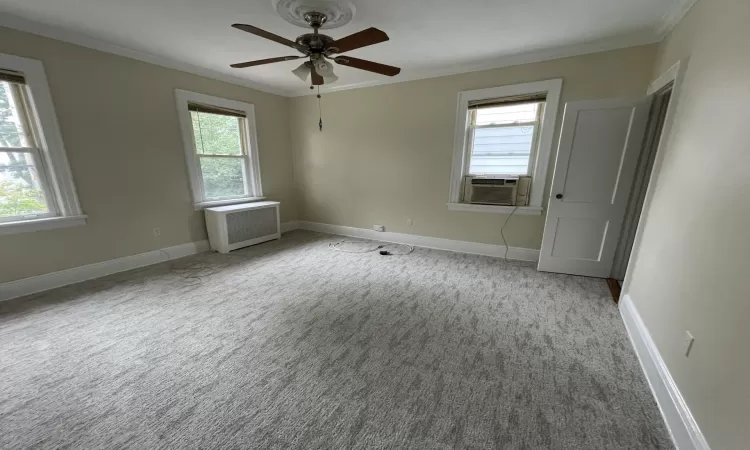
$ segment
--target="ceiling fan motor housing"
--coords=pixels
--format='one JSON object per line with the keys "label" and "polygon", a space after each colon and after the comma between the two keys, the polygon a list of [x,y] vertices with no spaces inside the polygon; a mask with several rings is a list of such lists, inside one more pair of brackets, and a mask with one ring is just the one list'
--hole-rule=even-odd
{"label": "ceiling fan motor housing", "polygon": [[309,49],[309,54],[322,54],[329,48],[334,41],[334,39],[327,35],[312,33],[307,33],[296,38],[296,43]]}

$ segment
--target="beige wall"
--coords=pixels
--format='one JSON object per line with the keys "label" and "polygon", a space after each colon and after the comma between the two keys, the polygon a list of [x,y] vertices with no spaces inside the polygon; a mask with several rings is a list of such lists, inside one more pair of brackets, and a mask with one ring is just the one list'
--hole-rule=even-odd
{"label": "beige wall", "polygon": [[[292,138],[296,178],[300,191],[300,216],[302,220],[365,228],[378,224],[385,225],[388,231],[492,244],[503,244],[499,230],[507,215],[454,212],[447,210],[458,92],[462,91],[556,78],[564,78],[559,120],[554,140],[556,144],[565,101],[643,95],[650,81],[656,45],[607,52],[492,70],[327,94],[322,99],[324,131],[318,132],[318,105],[315,96],[297,98],[292,101]],[[511,246],[538,249],[541,244],[544,216],[513,216],[505,231]],[[413,226],[406,226],[406,218],[413,218]],[[549,180],[554,160],[550,163]]]}
{"label": "beige wall", "polygon": [[[289,99],[201,77],[0,27],[0,52],[41,60],[45,66],[58,119],[83,210],[90,217],[86,226],[24,234],[0,236],[0,283],[207,238],[202,213],[193,210],[173,90],[179,88],[255,104],[262,176],[264,192],[270,199],[282,201],[282,222],[297,218],[288,125]],[[151,233],[154,226],[162,229],[162,237],[158,239]]]}
{"label": "beige wall", "polygon": [[[750,326],[750,298],[748,292],[750,241],[750,143],[747,132],[750,115],[750,4],[747,0],[700,0],[660,47],[654,78],[681,59],[690,57],[683,89],[677,100],[675,123],[664,151],[664,160],[655,185],[653,201],[646,210],[643,237],[634,260],[631,285],[625,287],[632,298],[678,386],[712,449],[746,449],[750,447]],[[683,337],[686,330],[691,331],[696,340],[689,359],[684,356]],[[707,183],[707,189],[695,189],[695,181]]]}

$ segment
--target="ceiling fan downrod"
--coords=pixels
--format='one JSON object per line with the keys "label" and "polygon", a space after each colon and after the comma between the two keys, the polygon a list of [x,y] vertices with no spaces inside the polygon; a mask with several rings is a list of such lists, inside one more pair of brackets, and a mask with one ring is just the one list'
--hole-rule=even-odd
{"label": "ceiling fan downrod", "polygon": [[309,12],[304,14],[304,18],[307,23],[314,29],[314,33],[318,35],[318,30],[322,25],[326,23],[327,17],[324,13],[314,12]]}

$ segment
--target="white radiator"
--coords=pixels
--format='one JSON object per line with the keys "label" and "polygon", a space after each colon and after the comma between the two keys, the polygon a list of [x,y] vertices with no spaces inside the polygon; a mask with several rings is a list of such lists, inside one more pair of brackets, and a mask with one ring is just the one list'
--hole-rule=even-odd
{"label": "white radiator", "polygon": [[210,245],[212,249],[224,253],[240,248],[280,238],[281,234],[280,229],[279,202],[266,201],[234,205],[205,208],[205,215]]}

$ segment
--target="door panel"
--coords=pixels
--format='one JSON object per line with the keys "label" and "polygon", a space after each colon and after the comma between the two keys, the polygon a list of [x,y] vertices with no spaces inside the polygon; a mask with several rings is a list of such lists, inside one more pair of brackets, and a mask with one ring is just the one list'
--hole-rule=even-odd
{"label": "door panel", "polygon": [[551,253],[553,257],[562,257],[598,261],[601,256],[601,250],[607,234],[608,222],[594,218],[558,218],[555,233],[556,231],[555,239]]}
{"label": "door panel", "polygon": [[571,153],[570,159],[565,170],[567,171],[563,202],[586,203],[593,203],[605,201],[612,196],[616,183],[616,177],[612,177],[612,173],[619,173],[622,161],[621,152],[609,151],[601,151],[613,142],[625,142],[629,130],[630,116],[631,111],[617,108],[602,114],[595,110],[587,110],[579,111],[576,121],[572,145],[575,151]]}
{"label": "door panel", "polygon": [[631,190],[649,111],[650,99],[571,102],[566,105],[548,209],[538,270],[598,277],[609,277],[629,195]]}

